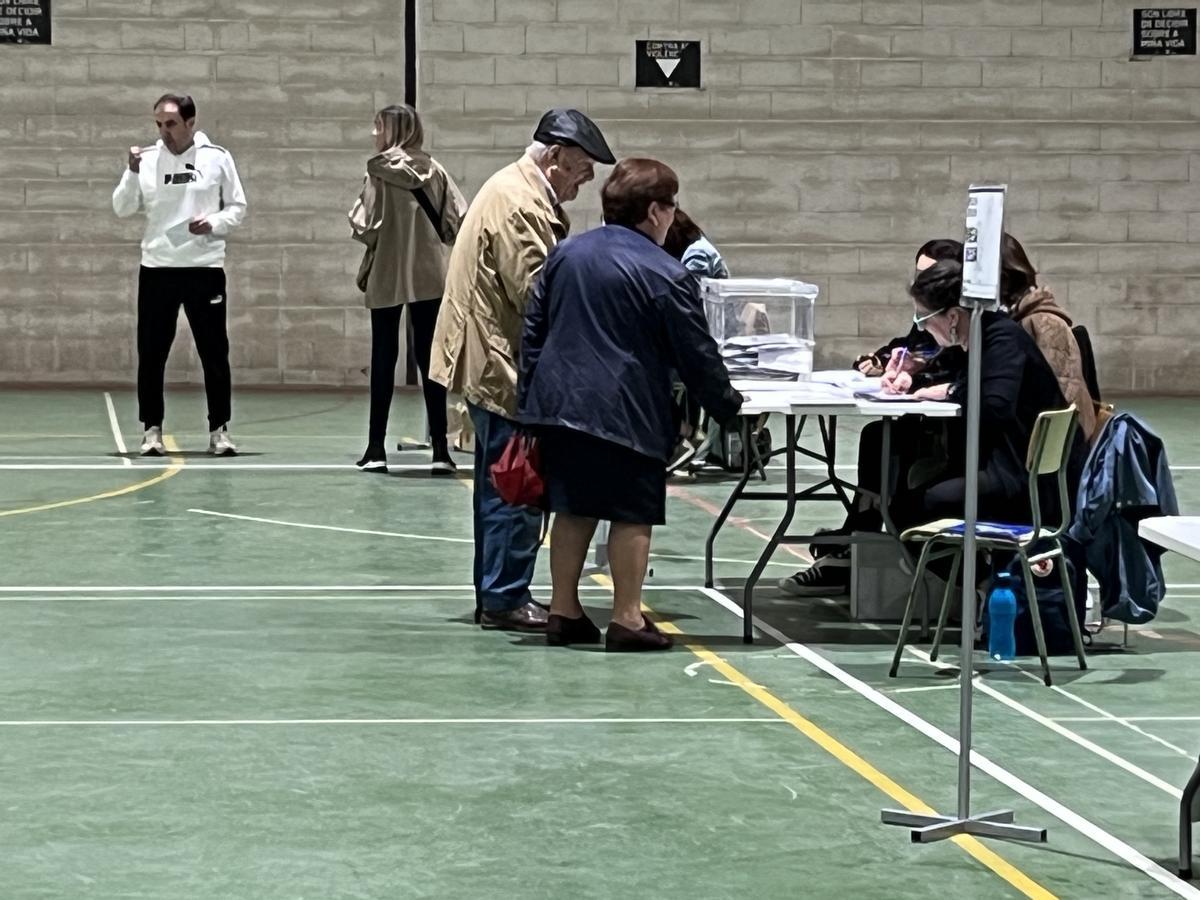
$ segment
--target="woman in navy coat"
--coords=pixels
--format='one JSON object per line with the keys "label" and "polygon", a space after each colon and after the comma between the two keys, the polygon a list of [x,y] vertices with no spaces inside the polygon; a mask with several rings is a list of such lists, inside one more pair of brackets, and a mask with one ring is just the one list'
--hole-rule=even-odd
{"label": "woman in navy coat", "polygon": [[626,159],[616,166],[601,191],[605,226],[562,242],[550,254],[528,305],[520,362],[518,418],[541,435],[549,509],[556,514],[551,537],[552,600],[546,640],[553,645],[599,642],[599,630],[585,615],[578,597],[578,582],[598,520],[612,522],[608,546],[615,588],[613,617],[605,637],[608,650],[650,650],[670,648],[672,642],[641,615],[641,590],[647,567],[652,525],[665,523],[666,465],[675,442],[671,402],[673,370],[718,422],[733,419],[741,405],[706,323],[696,279],[660,247],[674,218],[678,178],[668,166],[650,159]]}

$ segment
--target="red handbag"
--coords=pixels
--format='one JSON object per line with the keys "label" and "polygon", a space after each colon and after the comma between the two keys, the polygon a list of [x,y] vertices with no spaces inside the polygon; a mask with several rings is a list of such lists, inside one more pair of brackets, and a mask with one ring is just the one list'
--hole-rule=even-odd
{"label": "red handbag", "polygon": [[509,505],[542,508],[545,504],[545,487],[541,467],[540,450],[537,438],[530,434],[518,433],[510,437],[500,457],[489,469],[490,480],[500,497]]}

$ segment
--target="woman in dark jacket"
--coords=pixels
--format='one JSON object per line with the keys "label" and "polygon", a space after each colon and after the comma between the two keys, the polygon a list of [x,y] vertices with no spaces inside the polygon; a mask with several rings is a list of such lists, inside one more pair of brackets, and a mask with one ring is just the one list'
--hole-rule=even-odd
{"label": "woman in dark jacket", "polygon": [[678,179],[669,167],[652,159],[626,159],[617,165],[601,190],[605,226],[560,243],[549,256],[528,305],[520,362],[518,418],[540,434],[549,508],[555,515],[551,544],[552,599],[546,639],[552,645],[599,642],[599,632],[579,604],[578,583],[597,521],[611,521],[608,548],[614,583],[614,613],[605,638],[608,650],[654,650],[670,648],[671,640],[641,615],[641,590],[647,567],[652,525],[665,523],[666,462],[674,445],[671,399],[672,370],[719,422],[735,417],[742,399],[731,386],[716,344],[709,333],[695,279],[660,247],[674,218]]}
{"label": "woman in dark jacket", "polygon": [[[982,337],[979,444],[979,518],[1017,523],[1029,521],[1026,457],[1033,428],[1039,413],[1067,407],[1056,375],[1033,340],[1023,328],[1002,312],[986,312],[981,317]],[[914,323],[926,331],[943,347],[968,347],[971,312],[960,305],[962,268],[957,261],[943,261],[919,274],[911,289],[915,309]],[[962,517],[965,485],[965,416],[955,420],[951,433],[948,477],[918,492],[898,497],[892,509],[896,524],[903,527],[947,516]],[[965,371],[955,382],[915,390],[917,398],[955,401],[965,406],[967,399]],[[1087,447],[1080,433],[1076,432],[1067,475],[1072,504]],[[1044,514],[1051,522],[1057,514],[1055,493],[1044,491]]]}

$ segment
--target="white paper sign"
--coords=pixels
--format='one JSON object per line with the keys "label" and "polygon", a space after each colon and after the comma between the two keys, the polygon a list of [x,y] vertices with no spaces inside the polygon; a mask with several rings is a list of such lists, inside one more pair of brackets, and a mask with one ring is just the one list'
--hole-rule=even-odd
{"label": "white paper sign", "polygon": [[1000,253],[1004,224],[1004,204],[1007,187],[1003,185],[972,185],[969,190],[964,247],[963,282],[963,305],[971,306],[978,305],[974,301],[982,301],[986,305],[998,304],[1000,296]]}

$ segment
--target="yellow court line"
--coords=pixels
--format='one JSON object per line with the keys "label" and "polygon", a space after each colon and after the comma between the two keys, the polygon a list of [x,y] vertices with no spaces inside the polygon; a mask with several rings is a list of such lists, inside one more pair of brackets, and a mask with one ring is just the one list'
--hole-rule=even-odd
{"label": "yellow court line", "polygon": [[[710,665],[752,697],[782,718],[844,765],[872,784],[886,795],[910,811],[923,814],[937,814],[933,808],[897,783],[852,750],[796,711],[765,688],[755,683],[736,668],[702,645],[684,642],[684,646],[697,657]],[[1032,900],[1058,900],[1055,895],[974,837],[959,835],[951,839],[958,847]],[[686,638],[687,634],[671,623],[656,621],[657,626],[664,632]],[[613,585],[611,578],[601,573],[589,576],[596,583],[611,589]],[[469,491],[473,489],[472,482],[461,479]],[[643,603],[644,609],[653,615],[653,610]]]}
{"label": "yellow court line", "polygon": [[[684,646],[697,657],[710,665],[727,679],[795,728],[843,764],[910,811],[925,814],[936,814],[933,808],[897,783],[862,757],[736,668],[703,645],[686,642],[687,634],[670,622],[655,621],[660,630],[684,639]],[[961,835],[950,839],[959,847],[1026,896],[1035,900],[1056,900],[1056,896],[974,837]],[[606,575],[591,575],[592,580],[607,587],[612,588],[612,580]],[[646,611],[652,613],[652,609],[643,604]]]}
{"label": "yellow court line", "polygon": [[[183,468],[185,461],[182,457],[171,456],[172,465],[153,477],[118,489],[88,496],[29,507],[0,511],[0,518],[64,508],[117,497],[136,492],[154,486],[174,476]],[[172,437],[168,434],[164,439],[164,444],[169,452],[176,452],[180,449]]]}

